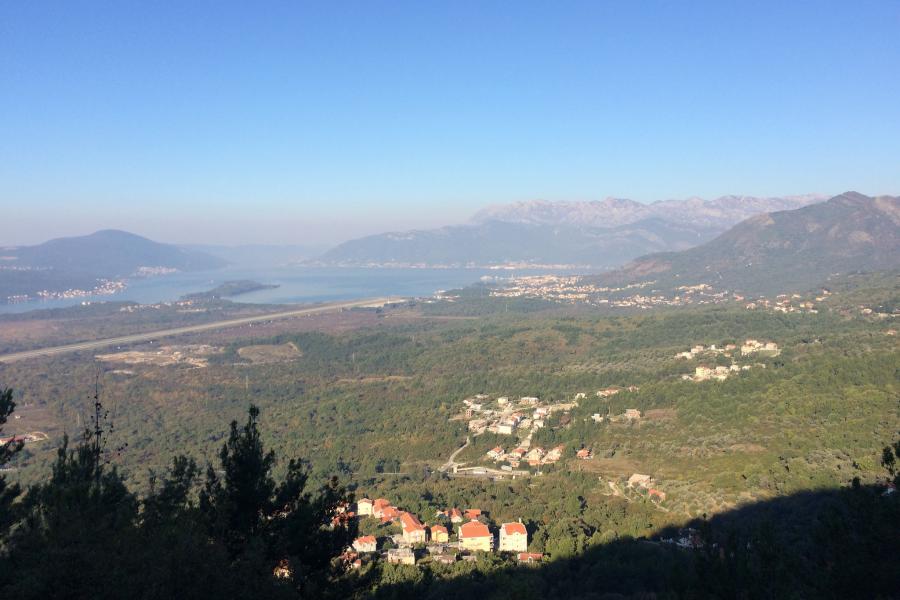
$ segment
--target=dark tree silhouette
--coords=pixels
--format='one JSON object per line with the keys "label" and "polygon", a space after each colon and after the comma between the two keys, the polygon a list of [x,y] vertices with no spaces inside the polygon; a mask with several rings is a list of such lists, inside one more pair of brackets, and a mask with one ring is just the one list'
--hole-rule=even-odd
{"label": "dark tree silhouette", "polygon": [[[318,597],[324,589],[331,573],[331,560],[348,544],[353,531],[332,521],[345,499],[343,490],[334,480],[317,494],[306,492],[307,472],[300,461],[291,461],[285,480],[277,484],[270,473],[277,457],[264,449],[257,429],[258,409],[251,407],[247,423],[242,428],[232,423],[229,438],[220,454],[222,477],[210,466],[201,490],[201,472],[193,458],[178,456],[166,474],[152,477],[151,491],[142,500],[129,490],[125,479],[104,457],[102,436],[110,430],[94,422],[78,445],[71,449],[66,437],[47,481],[29,487],[14,514],[10,535],[3,537],[0,558],[0,594],[22,598],[212,598],[235,597],[274,598]],[[273,567],[287,559],[294,576],[288,581],[275,579]],[[0,398],[4,416],[11,412],[11,394],[5,391]],[[95,414],[103,415],[98,399]]]}
{"label": "dark tree silhouette", "polygon": [[[14,519],[13,503],[20,493],[19,485],[7,485],[4,474],[0,474],[0,542],[4,539],[7,532]],[[12,389],[0,389],[0,434],[10,415],[14,412],[15,406]],[[10,460],[22,447],[22,441],[10,440],[5,443],[0,443],[0,468],[7,464]]]}
{"label": "dark tree silhouette", "polygon": [[221,477],[211,464],[207,468],[205,484],[199,498],[199,509],[205,519],[211,535],[221,540],[232,559],[239,562],[245,560],[248,552],[265,557],[258,565],[271,572],[275,565],[287,560],[295,583],[310,589],[322,585],[332,559],[351,542],[354,533],[352,525],[338,519],[338,507],[351,499],[334,478],[315,495],[307,492],[308,470],[302,461],[290,460],[284,481],[277,485],[271,475],[275,462],[275,453],[264,451],[258,428],[259,409],[251,405],[246,423],[239,427],[236,421],[231,423],[229,436],[219,454]]}

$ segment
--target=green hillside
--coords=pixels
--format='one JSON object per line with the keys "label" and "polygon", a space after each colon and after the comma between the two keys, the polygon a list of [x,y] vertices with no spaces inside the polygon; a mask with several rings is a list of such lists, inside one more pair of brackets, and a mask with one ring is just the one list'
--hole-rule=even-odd
{"label": "green hillside", "polygon": [[871,198],[852,191],[823,202],[794,210],[770,213],[748,219],[706,244],[685,251],[646,256],[601,279],[613,283],[654,280],[662,286],[692,285],[702,283],[749,293],[767,293],[775,291],[802,291],[821,284],[832,274],[895,269],[900,267],[900,198],[887,196]]}

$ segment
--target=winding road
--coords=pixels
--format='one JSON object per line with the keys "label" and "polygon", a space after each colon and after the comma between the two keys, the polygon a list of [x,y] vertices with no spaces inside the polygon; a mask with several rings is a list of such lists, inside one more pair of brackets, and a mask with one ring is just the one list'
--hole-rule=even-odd
{"label": "winding road", "polygon": [[88,350],[117,345],[129,344],[185,334],[214,330],[279,319],[316,314],[356,307],[384,305],[388,303],[402,301],[400,298],[384,297],[326,304],[306,308],[225,320],[216,322],[155,331],[112,338],[82,342],[58,346],[0,355],[0,363],[7,363],[34,358],[50,356],[84,350]]}
{"label": "winding road", "polygon": [[472,439],[467,435],[465,443],[451,454],[448,459],[439,469],[440,472],[446,472],[452,469],[455,464],[455,459],[464,449],[468,447]]}

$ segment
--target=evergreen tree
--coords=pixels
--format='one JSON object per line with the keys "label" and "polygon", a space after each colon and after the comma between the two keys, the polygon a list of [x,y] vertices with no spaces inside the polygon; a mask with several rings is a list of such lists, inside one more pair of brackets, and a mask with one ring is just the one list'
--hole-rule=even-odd
{"label": "evergreen tree", "polygon": [[[97,400],[95,424],[74,449],[65,438],[49,479],[28,489],[17,509],[5,556],[0,557],[0,593],[21,598],[212,598],[235,597],[278,598],[322,596],[327,589],[332,559],[350,542],[351,528],[331,522],[345,501],[344,491],[334,479],[316,495],[306,491],[307,472],[301,461],[291,461],[284,481],[276,484],[271,473],[276,455],[263,449],[257,425],[259,411],[252,406],[245,427],[232,423],[229,437],[220,454],[222,477],[210,466],[199,494],[200,470],[194,460],[184,456],[176,457],[166,475],[152,478],[151,490],[142,501],[131,491],[116,468],[107,464],[103,443],[102,408]],[[292,581],[280,581],[273,575],[274,566],[287,560],[293,572]],[[5,416],[11,413],[11,393],[5,391],[0,399]]]}
{"label": "evergreen tree", "polygon": [[285,562],[289,565],[293,581],[302,589],[317,590],[327,578],[332,559],[349,544],[355,532],[353,525],[339,519],[339,508],[347,503],[345,491],[334,478],[314,495],[307,491],[308,469],[302,461],[290,460],[284,481],[277,485],[271,475],[275,462],[275,453],[264,451],[258,427],[259,408],[251,405],[246,423],[239,427],[236,421],[231,423],[229,437],[218,454],[222,476],[209,464],[205,482],[199,498],[199,510],[207,525],[210,535],[222,542],[233,560],[244,568],[259,568],[271,573],[275,566]]}
{"label": "evergreen tree", "polygon": [[[19,485],[8,485],[4,475],[0,474],[0,548],[2,546],[9,528],[14,519],[13,503],[20,493]],[[15,408],[12,389],[0,389],[0,433]],[[0,445],[0,468],[7,464],[10,460],[22,447],[21,442],[11,440]]]}

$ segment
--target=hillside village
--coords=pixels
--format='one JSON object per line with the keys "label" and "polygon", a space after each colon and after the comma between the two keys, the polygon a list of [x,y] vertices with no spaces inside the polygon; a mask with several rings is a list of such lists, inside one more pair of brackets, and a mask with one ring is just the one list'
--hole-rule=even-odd
{"label": "hillside village", "polygon": [[514,438],[509,452],[498,446],[487,452],[484,458],[495,463],[508,463],[501,466],[499,471],[479,466],[466,467],[455,463],[451,466],[454,475],[484,475],[497,477],[529,475],[528,471],[519,470],[521,466],[527,465],[534,468],[558,462],[563,454],[564,446],[557,446],[547,450],[537,446],[532,447],[532,437],[534,433],[545,427],[550,416],[559,412],[566,420],[572,409],[578,407],[578,401],[586,396],[582,393],[576,395],[572,402],[544,402],[533,396],[524,396],[516,400],[503,395],[492,400],[488,395],[480,394],[462,400],[463,412],[451,418],[467,421],[467,428],[476,437],[486,432]]}
{"label": "hillside village", "polygon": [[717,289],[707,283],[679,286],[668,291],[652,289],[656,281],[639,282],[617,287],[600,286],[592,283],[584,276],[537,275],[513,278],[491,290],[491,296],[499,298],[532,298],[565,304],[584,304],[597,307],[650,309],[648,308],[720,304],[734,302],[748,310],[761,310],[776,313],[817,315],[833,292],[824,288],[814,293],[803,294],[793,293],[780,293],[771,298],[762,295],[751,297],[732,291]]}
{"label": "hillside village", "polygon": [[507,522],[492,526],[485,513],[476,508],[461,509],[451,508],[436,511],[431,524],[424,523],[414,514],[396,507],[386,498],[371,499],[364,497],[357,501],[352,511],[347,507],[335,517],[335,525],[346,519],[357,519],[364,529],[370,522],[394,532],[378,536],[370,534],[358,537],[341,557],[350,568],[359,568],[366,562],[381,560],[394,564],[414,565],[418,563],[452,564],[458,560],[475,560],[478,552],[493,552],[513,555],[519,563],[541,562],[544,554],[528,552],[528,532],[523,522]]}
{"label": "hillside village", "polygon": [[734,344],[727,344],[721,348],[713,344],[707,347],[696,345],[689,350],[676,354],[674,358],[690,360],[703,359],[709,360],[721,356],[728,359],[732,359],[730,366],[702,364],[697,366],[693,374],[682,374],[682,379],[696,382],[700,382],[712,380],[723,381],[731,375],[750,370],[754,366],[765,369],[765,364],[759,363],[753,365],[745,364],[741,365],[734,361],[738,354],[743,357],[758,356],[774,357],[780,355],[780,350],[777,344],[773,342],[763,342],[753,339],[748,339],[739,347]]}
{"label": "hillside village", "polygon": [[[334,520],[335,525],[355,518],[362,533],[345,552],[342,558],[349,569],[359,568],[369,562],[381,560],[391,564],[415,565],[452,564],[458,561],[475,561],[478,553],[504,554],[523,564],[538,563],[545,559],[543,553],[529,552],[529,532],[521,521],[494,523],[488,514],[477,508],[444,508],[435,510],[428,520],[396,506],[386,498],[371,499],[364,496],[352,506],[345,506]],[[509,451],[498,445],[481,457],[482,461],[502,464],[499,470],[453,462],[448,475],[480,474],[497,478],[539,474],[541,467],[559,462],[564,457],[564,444],[546,450],[531,443],[533,433],[546,426],[550,415],[568,416],[588,394],[577,393],[571,402],[547,402],[531,395],[513,399],[505,395],[493,398],[486,394],[477,394],[462,401],[462,411],[452,418],[466,421],[468,430],[475,436],[487,433],[512,437]],[[655,478],[647,474],[633,473],[630,477],[619,479],[598,478],[608,494],[634,500],[642,497],[657,505],[666,501],[666,493],[658,488]],[[591,418],[596,423],[636,423],[645,417],[639,409],[627,408],[622,414],[608,415],[593,414]],[[640,388],[631,386],[626,388],[611,387],[595,392],[597,398],[609,398],[623,392],[637,392]],[[573,454],[577,461],[588,461],[595,458],[590,448],[580,448]],[[535,472],[519,470],[526,466],[533,468]]]}
{"label": "hillside village", "polygon": [[118,280],[98,279],[96,286],[90,289],[71,288],[59,291],[45,289],[33,292],[32,294],[18,294],[8,295],[5,299],[5,303],[10,304],[16,304],[38,300],[46,301],[50,300],[73,299],[94,296],[100,296],[113,295],[123,291],[127,288],[127,283],[123,280]]}
{"label": "hillside village", "polygon": [[[473,460],[470,455],[469,462],[457,462],[451,459],[445,466],[449,476],[469,476],[495,479],[541,476],[543,467],[556,464],[567,455],[565,443],[544,448],[533,443],[533,434],[546,427],[568,427],[572,422],[572,411],[587,399],[587,392],[579,392],[569,401],[545,401],[536,396],[513,398],[480,393],[462,400],[460,412],[449,418],[464,421],[472,438],[486,433],[510,438],[510,443],[498,443]],[[765,364],[757,362],[759,358],[779,356],[781,349],[776,342],[750,338],[738,343],[696,345],[673,356],[677,360],[699,361],[693,373],[681,375],[681,379],[695,382],[720,381],[755,368],[766,368]],[[666,501],[666,493],[659,489],[652,476],[634,472],[628,479],[600,479],[613,495],[642,497],[658,504]],[[592,413],[588,419],[597,424],[639,425],[647,418],[640,409],[627,405],[616,414],[610,414],[609,410]],[[624,387],[613,386],[596,391],[594,395],[600,399],[609,399],[621,393],[631,394],[639,391],[640,387],[632,385]],[[569,451],[577,461],[590,461],[595,457],[591,447],[580,447]],[[724,360],[730,361],[730,365],[715,364]],[[468,438],[461,451],[471,443]]]}
{"label": "hillside village", "polygon": [[[718,291],[707,284],[677,287],[670,295],[652,289],[655,281],[636,283],[618,287],[599,286],[589,282],[582,276],[539,275],[514,278],[505,284],[491,290],[491,296],[501,298],[535,298],[559,303],[586,304],[599,307],[648,309],[656,307],[717,304],[734,300],[741,301],[745,297],[725,291]],[[651,287],[649,292],[641,293],[635,291]]]}

